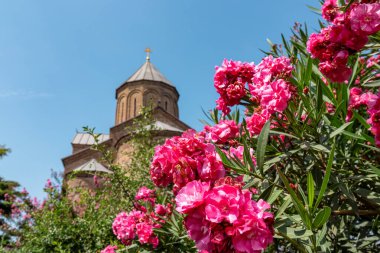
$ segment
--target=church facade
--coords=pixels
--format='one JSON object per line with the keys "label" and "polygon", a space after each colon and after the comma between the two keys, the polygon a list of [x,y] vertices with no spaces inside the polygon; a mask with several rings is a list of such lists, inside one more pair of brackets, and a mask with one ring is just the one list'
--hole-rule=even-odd
{"label": "church facade", "polygon": [[[127,142],[130,138],[130,133],[128,129],[132,124],[134,119],[139,116],[139,112],[143,106],[153,106],[153,115],[155,128],[158,129],[158,137],[168,138],[173,136],[180,135],[190,127],[179,119],[179,113],[178,104],[179,94],[175,86],[150,62],[150,58],[148,53],[145,63],[126,81],[119,86],[116,90],[116,102],[115,125],[110,128],[109,133],[103,133],[99,135],[98,142],[115,151],[114,156],[115,162],[123,166],[127,165],[130,158],[128,154],[131,150],[131,145]],[[67,189],[79,187],[82,188],[95,189],[95,184],[93,178],[93,173],[113,173],[106,165],[102,163],[100,152],[93,150],[91,147],[95,142],[94,138],[88,133],[77,133],[74,137],[71,143],[72,149],[72,154],[62,159],[64,167],[64,179]]]}

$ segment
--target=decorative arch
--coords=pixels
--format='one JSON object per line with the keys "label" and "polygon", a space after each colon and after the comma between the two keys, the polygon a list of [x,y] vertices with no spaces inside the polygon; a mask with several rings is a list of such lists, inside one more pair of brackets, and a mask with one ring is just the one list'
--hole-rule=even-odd
{"label": "decorative arch", "polygon": [[133,90],[129,93],[127,101],[127,118],[125,119],[129,119],[134,117],[137,116],[140,110],[141,106],[141,91],[137,89],[136,89],[134,90]]}
{"label": "decorative arch", "polygon": [[121,123],[126,120],[126,102],[126,97],[123,93],[118,99],[117,104],[117,109],[116,120],[117,124]]}
{"label": "decorative arch", "polygon": [[152,105],[154,107],[160,104],[161,103],[160,98],[160,96],[157,90],[151,89],[144,91],[143,100],[143,105],[146,106]]}
{"label": "decorative arch", "polygon": [[172,114],[174,113],[174,111],[172,99],[170,95],[166,93],[163,95],[163,99],[161,107],[166,111]]}

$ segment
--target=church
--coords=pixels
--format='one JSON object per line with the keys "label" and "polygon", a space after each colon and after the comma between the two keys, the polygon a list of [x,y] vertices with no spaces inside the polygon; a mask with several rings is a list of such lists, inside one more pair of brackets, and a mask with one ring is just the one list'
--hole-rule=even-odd
{"label": "church", "polygon": [[[158,129],[158,137],[168,138],[173,136],[180,135],[190,127],[179,119],[179,111],[178,106],[179,94],[176,88],[150,61],[150,48],[146,49],[147,54],[145,63],[132,75],[116,89],[115,94],[116,102],[115,125],[110,128],[109,133],[103,133],[98,136],[98,142],[115,151],[114,156],[115,163],[125,165],[129,160],[128,154],[131,150],[131,145],[127,142],[130,138],[130,133],[127,129],[132,125],[134,119],[139,116],[139,112],[143,106],[153,105],[153,115],[155,128]],[[90,148],[95,142],[94,138],[88,133],[76,133],[71,143],[72,149],[72,154],[62,159],[64,167],[64,178],[65,184],[68,189],[78,187],[82,188],[95,189],[95,184],[93,178],[94,173],[112,173],[101,160],[101,153]],[[76,176],[69,176],[73,174],[74,172]]]}

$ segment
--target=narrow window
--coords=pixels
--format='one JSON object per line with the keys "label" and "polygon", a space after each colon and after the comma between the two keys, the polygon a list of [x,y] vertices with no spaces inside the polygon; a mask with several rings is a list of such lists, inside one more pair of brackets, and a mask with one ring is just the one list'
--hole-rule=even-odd
{"label": "narrow window", "polygon": [[168,108],[168,103],[169,102],[165,101],[165,108],[166,112]]}
{"label": "narrow window", "polygon": [[123,120],[124,122],[124,117],[125,111],[124,104],[122,101],[121,105],[121,109],[120,120],[120,124]]}
{"label": "narrow window", "polygon": [[134,118],[136,115],[136,98],[134,98]]}

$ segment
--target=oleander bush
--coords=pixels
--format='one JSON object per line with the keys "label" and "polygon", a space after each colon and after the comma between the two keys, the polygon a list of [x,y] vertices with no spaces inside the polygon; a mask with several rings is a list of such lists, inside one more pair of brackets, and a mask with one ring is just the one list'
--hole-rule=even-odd
{"label": "oleander bush", "polygon": [[[72,202],[50,183],[47,188],[49,197],[42,207],[31,214],[32,222],[21,238],[21,252],[100,252],[104,253],[125,252],[230,252],[243,253],[268,252],[378,252],[380,248],[379,228],[380,202],[380,95],[379,91],[380,3],[374,0],[326,0],[315,11],[323,14],[320,29],[310,34],[306,25],[295,24],[290,40],[283,36],[280,44],[270,43],[270,48],[259,63],[225,60],[215,69],[214,86],[219,95],[215,109],[209,113],[207,123],[202,131],[190,130],[162,142],[154,138],[152,128],[140,125],[134,135],[142,137],[135,144],[140,153],[134,154],[133,165],[137,173],[132,175],[113,163],[112,152],[98,144],[93,147],[104,153],[105,160],[114,172],[95,193],[83,192],[83,212],[79,214],[73,211]],[[149,125],[153,119],[144,116]]]}
{"label": "oleander bush", "polygon": [[[225,60],[215,70],[214,85],[219,96],[216,109],[209,116],[211,123],[199,132],[189,130],[157,147],[150,168],[150,175],[156,189],[141,188],[136,197],[140,204],[130,211],[118,214],[112,225],[113,231],[120,242],[116,246],[109,245],[101,252],[141,252],[141,250],[163,252],[314,252],[376,252],[380,250],[379,226],[380,202],[379,160],[380,132],[379,54],[380,42],[380,3],[376,1],[344,1],[328,0],[323,3],[321,13],[324,20],[320,22],[320,29],[310,35],[306,26],[296,25],[289,41],[284,38],[280,45],[271,43],[271,48],[261,62],[255,63]],[[174,251],[167,246],[177,244]],[[188,237],[195,243],[193,247],[188,241]]]}

